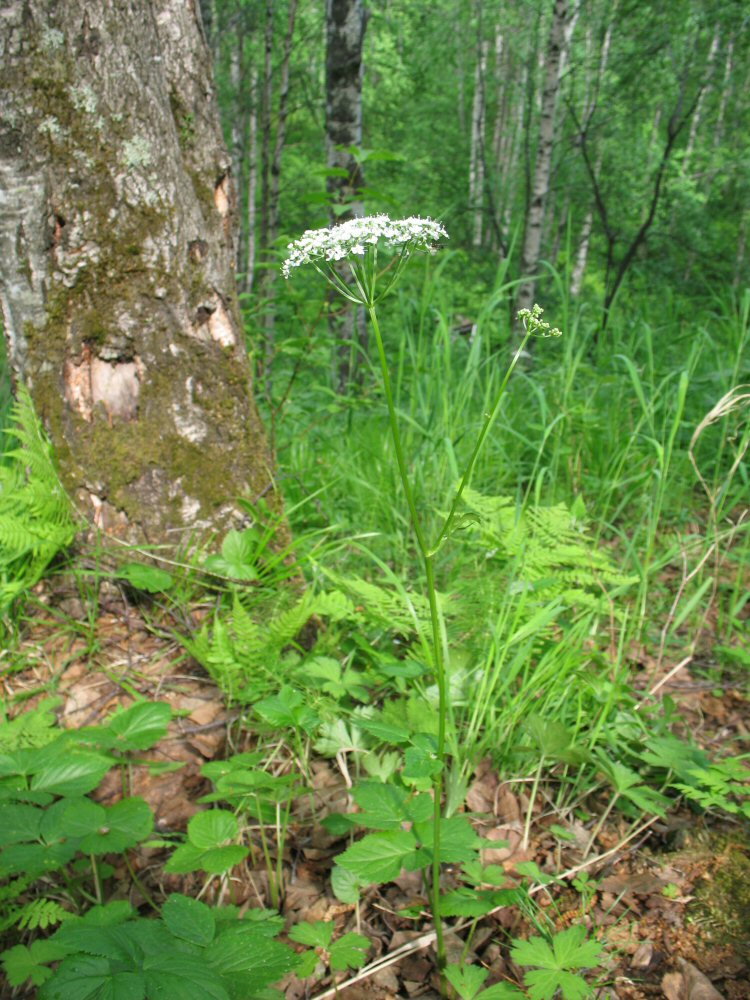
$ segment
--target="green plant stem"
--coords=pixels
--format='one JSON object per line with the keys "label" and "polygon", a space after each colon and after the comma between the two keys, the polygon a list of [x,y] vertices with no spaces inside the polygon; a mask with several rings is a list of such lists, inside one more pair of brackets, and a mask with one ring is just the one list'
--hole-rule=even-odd
{"label": "green plant stem", "polygon": [[436,756],[438,764],[437,773],[433,779],[433,794],[434,798],[431,891],[431,901],[436,939],[437,963],[441,981],[441,992],[446,995],[445,971],[447,956],[440,909],[440,837],[442,813],[443,773],[445,762],[445,738],[447,706],[447,690],[438,605],[435,585],[433,555],[429,550],[414,499],[400,436],[386,355],[374,304],[371,300],[367,307],[375,336],[384,384],[391,432],[397,463],[426,577],[430,612],[435,674],[439,693],[438,732]]}

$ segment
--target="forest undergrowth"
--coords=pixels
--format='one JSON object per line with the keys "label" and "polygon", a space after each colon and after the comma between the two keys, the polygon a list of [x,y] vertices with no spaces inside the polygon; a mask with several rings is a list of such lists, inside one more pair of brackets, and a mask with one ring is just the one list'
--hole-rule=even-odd
{"label": "forest undergrowth", "polygon": [[[82,525],[59,487],[49,447],[24,396],[8,412],[0,477],[0,596],[4,625],[4,714],[0,732],[0,919],[9,996],[51,998],[233,997],[426,996],[505,998],[692,996],[685,984],[706,973],[730,999],[750,995],[747,919],[739,902],[749,873],[747,623],[750,598],[748,328],[750,297],[710,301],[701,311],[668,301],[649,311],[623,301],[600,338],[594,316],[559,292],[548,313],[564,337],[535,344],[511,378],[433,571],[448,706],[444,756],[439,746],[440,688],[425,575],[405,502],[374,351],[356,354],[358,377],[343,395],[334,386],[339,348],[325,320],[324,291],[305,278],[286,289],[274,338],[258,354],[257,391],[271,429],[294,545],[278,545],[282,524],[261,501],[243,500],[247,527],[214,540],[192,539],[180,559],[73,539]],[[504,272],[475,309],[463,298],[460,253],[421,263],[381,309],[393,397],[416,508],[428,534],[445,522],[456,488],[510,362],[511,324]],[[434,958],[437,907],[445,932]]]}

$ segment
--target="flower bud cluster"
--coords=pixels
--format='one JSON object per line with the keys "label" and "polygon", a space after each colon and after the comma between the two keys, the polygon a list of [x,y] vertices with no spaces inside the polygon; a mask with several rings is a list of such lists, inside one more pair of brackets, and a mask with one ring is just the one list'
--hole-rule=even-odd
{"label": "flower bud cluster", "polygon": [[414,250],[434,252],[437,241],[449,235],[440,224],[432,220],[415,217],[392,221],[386,214],[361,218],[353,218],[331,228],[306,231],[301,238],[288,245],[289,255],[282,265],[282,272],[287,279],[292,269],[301,265],[317,261],[332,262],[340,260],[351,254],[363,256],[368,247],[381,244],[386,247],[408,253]]}
{"label": "flower bud cluster", "polygon": [[544,310],[538,304],[534,304],[531,310],[527,309],[522,309],[518,311],[517,317],[532,336],[551,337],[558,337],[562,335],[560,330],[556,328],[551,328],[549,323],[541,319]]}

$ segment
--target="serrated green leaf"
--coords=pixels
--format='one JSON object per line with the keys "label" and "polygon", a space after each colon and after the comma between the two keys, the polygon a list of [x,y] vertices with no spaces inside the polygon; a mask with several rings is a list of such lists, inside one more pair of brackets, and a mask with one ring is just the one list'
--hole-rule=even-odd
{"label": "serrated green leaf", "polygon": [[518,1000],[522,998],[526,995],[512,984],[508,983],[499,983],[491,986],[484,990],[478,995],[477,1000]]}
{"label": "serrated green leaf", "polygon": [[83,838],[80,849],[86,853],[97,854],[122,852],[134,846],[151,834],[154,824],[153,814],[147,803],[139,797],[134,796],[122,800],[111,807],[107,808],[103,822],[94,832]]}
{"label": "serrated green leaf", "polygon": [[62,833],[67,837],[80,839],[104,825],[106,812],[104,807],[86,798],[75,798],[67,801],[62,817]]}
{"label": "serrated green leaf", "polygon": [[362,730],[375,738],[379,743],[383,743],[400,745],[408,743],[411,738],[412,734],[410,730],[406,728],[383,722],[377,719],[370,719],[358,717],[357,724]]}
{"label": "serrated green leaf", "polygon": [[107,959],[82,955],[69,958],[62,962],[55,975],[42,986],[39,992],[39,1000],[144,1000],[146,993],[144,976],[138,971],[123,971],[113,972]]}
{"label": "serrated green leaf", "polygon": [[540,969],[527,972],[524,977],[524,981],[528,988],[531,1000],[551,1000],[558,995],[559,990],[562,994],[563,1000],[584,1000],[592,994],[593,990],[582,977],[570,972],[555,970]]}
{"label": "serrated green leaf", "polygon": [[269,697],[258,702],[254,705],[255,710],[262,720],[275,727],[297,728],[308,730],[315,726],[319,720],[316,713],[309,708],[305,698],[302,693],[284,685],[276,696]]}
{"label": "serrated green leaf", "polygon": [[602,950],[599,942],[594,939],[587,939],[587,932],[584,927],[576,925],[556,934],[553,939],[553,948],[556,960],[560,968],[588,968],[597,964]]}
{"label": "serrated green leaf", "polygon": [[214,938],[216,929],[216,921],[212,909],[198,900],[187,897],[180,894],[171,894],[162,908],[162,919],[171,933],[177,938],[202,946],[208,945]]}
{"label": "serrated green leaf", "polygon": [[339,864],[335,864],[331,873],[331,886],[335,896],[342,902],[352,905],[357,903],[360,898],[360,890],[369,883]]}
{"label": "serrated green leaf", "polygon": [[320,920],[313,923],[305,921],[297,924],[290,930],[289,935],[291,940],[309,947],[328,949],[333,936],[334,926],[332,922]]}
{"label": "serrated green leaf", "polygon": [[516,939],[512,942],[514,946],[511,952],[511,957],[517,965],[538,966],[554,969],[558,967],[554,953],[545,939],[539,936],[535,936],[525,940]]}
{"label": "serrated green leaf", "polygon": [[167,997],[171,1000],[195,1000],[199,997],[214,1000],[231,1000],[219,972],[208,964],[204,958],[175,952],[148,956],[144,962],[143,969],[148,997]]}
{"label": "serrated green leaf", "polygon": [[141,563],[133,562],[126,564],[119,568],[116,575],[119,579],[123,579],[137,589],[153,594],[168,591],[174,584],[174,579],[171,574],[157,567]]}
{"label": "serrated green leaf", "polygon": [[73,858],[76,852],[76,842],[40,844],[19,844],[11,845],[0,852],[0,877],[23,874],[40,874],[56,871]]}
{"label": "serrated green leaf", "polygon": [[221,932],[205,950],[205,959],[214,968],[229,977],[238,972],[245,972],[252,976],[253,990],[259,990],[276,982],[296,966],[297,956],[289,947],[267,936],[262,926],[245,921],[240,921]]}
{"label": "serrated green leaf", "polygon": [[348,968],[361,968],[366,962],[366,958],[370,945],[369,940],[362,935],[352,932],[344,935],[330,946],[329,952],[330,966],[333,971],[342,971]]}
{"label": "serrated green leaf", "polygon": [[429,857],[418,855],[418,845],[413,833],[401,830],[393,830],[381,833],[369,834],[346,850],[336,861],[340,866],[352,872],[366,884],[373,882],[386,882],[396,878],[404,867],[415,870],[429,863]]}
{"label": "serrated green leaf", "polygon": [[[61,753],[59,749],[31,778],[31,790],[36,791],[46,791],[62,796],[72,796],[83,795],[95,789],[112,766],[112,759],[97,753],[68,747]],[[42,749],[45,753],[55,747],[56,742]]]}
{"label": "serrated green leaf", "polygon": [[64,958],[67,953],[63,948],[48,939],[37,939],[29,947],[18,945],[3,952],[0,956],[7,979],[11,986],[20,986],[29,980],[36,986],[40,985],[52,976],[52,970],[45,964]]}
{"label": "serrated green leaf", "polygon": [[448,965],[445,971],[446,977],[458,994],[461,1000],[472,1000],[479,991],[489,974],[488,970],[480,966],[468,965]]}
{"label": "serrated green leaf", "polygon": [[109,719],[106,727],[116,738],[116,748],[127,751],[148,749],[166,736],[172,713],[170,705],[164,702],[141,701]]}
{"label": "serrated green leaf", "polygon": [[8,845],[38,839],[43,810],[31,805],[12,804],[2,807],[2,845]]}
{"label": "serrated green leaf", "polygon": [[198,813],[189,821],[187,831],[189,842],[194,846],[204,850],[221,846],[237,837],[239,829],[237,817],[227,810],[215,809]]}
{"label": "serrated green leaf", "polygon": [[[457,815],[441,819],[439,856],[441,863],[453,863],[470,861],[475,858],[482,842],[465,815]],[[415,823],[413,830],[419,842],[430,853],[434,839],[434,821]]]}
{"label": "serrated green leaf", "polygon": [[352,791],[353,800],[364,810],[361,814],[354,814],[353,819],[359,824],[377,830],[400,829],[405,822],[416,822],[426,819],[431,815],[433,809],[431,797],[427,794],[415,796],[397,786],[375,782],[361,782]]}
{"label": "serrated green leaf", "polygon": [[218,875],[224,873],[243,861],[250,854],[249,849],[240,845],[228,845],[206,850],[198,848],[191,844],[185,844],[177,848],[166,864],[164,870],[168,873],[186,874],[195,871],[204,871],[210,874]]}

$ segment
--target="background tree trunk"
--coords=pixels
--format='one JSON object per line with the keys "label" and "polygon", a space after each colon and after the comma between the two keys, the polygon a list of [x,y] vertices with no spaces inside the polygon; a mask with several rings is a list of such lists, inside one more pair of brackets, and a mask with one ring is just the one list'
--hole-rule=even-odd
{"label": "background tree trunk", "polygon": [[[327,166],[334,171],[328,178],[327,188],[331,201],[331,224],[363,215],[363,205],[359,195],[365,183],[360,160],[352,151],[352,147],[362,147],[362,94],[363,66],[362,55],[366,23],[363,0],[326,0],[326,140]],[[355,374],[357,366],[356,342],[364,350],[367,345],[367,330],[363,309],[355,307],[344,311],[340,322],[336,322],[336,334],[341,346],[338,352],[338,389],[344,392]],[[342,278],[349,279],[347,269],[342,271]]]}
{"label": "background tree trunk", "polygon": [[251,394],[250,371],[238,316],[233,265],[234,205],[229,158],[221,135],[210,74],[210,61],[196,5],[174,0],[130,0],[92,5],[83,0],[9,2],[0,4],[0,87],[7,103],[0,124],[0,292],[8,354],[14,376],[25,381],[56,448],[64,483],[96,525],[129,541],[179,545],[184,532],[221,528],[233,520],[237,495],[274,495],[270,456]]}
{"label": "background tree trunk", "polygon": [[567,0],[555,0],[545,59],[544,85],[542,95],[541,113],[538,143],[533,177],[531,197],[524,235],[521,262],[521,272],[526,279],[519,289],[516,308],[529,308],[533,305],[535,290],[535,276],[539,265],[545,206],[548,195],[555,135],[555,114],[560,87],[561,67],[569,37],[566,32],[569,11]]}

